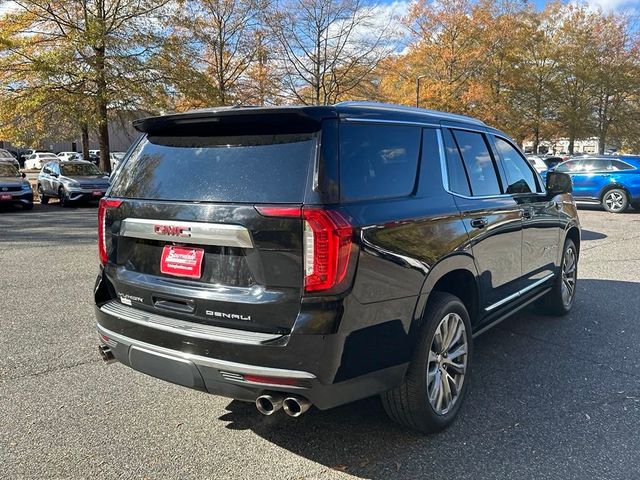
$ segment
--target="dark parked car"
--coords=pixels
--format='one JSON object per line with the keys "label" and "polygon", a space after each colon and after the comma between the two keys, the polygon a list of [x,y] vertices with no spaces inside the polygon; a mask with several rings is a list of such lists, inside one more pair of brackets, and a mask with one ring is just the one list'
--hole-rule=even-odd
{"label": "dark parked car", "polygon": [[573,191],[576,203],[601,204],[605,210],[614,213],[622,213],[631,205],[636,209],[640,209],[640,157],[634,156],[621,156],[619,157],[600,157],[573,159],[560,164],[554,170],[558,172],[564,172],[571,176],[573,184]]}
{"label": "dark parked car", "polygon": [[26,175],[20,173],[12,160],[6,160],[0,159],[0,206],[7,205],[18,205],[25,209],[29,210],[33,208],[33,192],[29,182],[25,179]]}
{"label": "dark parked car", "polygon": [[55,160],[44,165],[38,177],[37,187],[42,204],[47,204],[50,198],[58,198],[61,206],[67,206],[70,202],[91,201],[96,201],[104,196],[109,186],[109,176],[88,161],[67,161]]}
{"label": "dark parked car", "polygon": [[404,425],[425,432],[439,431],[455,418],[468,388],[474,337],[534,301],[556,316],[568,313],[574,302],[580,231],[568,175],[550,172],[546,186],[509,137],[473,118],[411,108],[357,102],[318,107],[216,109],[145,119],[133,124],[143,135],[124,162],[107,195],[100,203],[98,224],[101,270],[94,289],[101,354],[106,361],[117,360],[141,372],[196,389],[254,403],[264,415],[281,410],[296,418],[313,405],[323,410],[380,393],[388,415]]}

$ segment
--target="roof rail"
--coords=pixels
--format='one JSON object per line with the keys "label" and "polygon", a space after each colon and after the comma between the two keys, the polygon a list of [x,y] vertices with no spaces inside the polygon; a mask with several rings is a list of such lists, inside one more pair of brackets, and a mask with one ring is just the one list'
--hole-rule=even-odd
{"label": "roof rail", "polygon": [[334,104],[334,106],[351,107],[366,107],[389,110],[420,114],[426,114],[432,116],[437,116],[454,121],[460,121],[482,125],[486,125],[483,121],[469,116],[445,112],[409,106],[403,105],[383,103],[368,101],[345,101]]}

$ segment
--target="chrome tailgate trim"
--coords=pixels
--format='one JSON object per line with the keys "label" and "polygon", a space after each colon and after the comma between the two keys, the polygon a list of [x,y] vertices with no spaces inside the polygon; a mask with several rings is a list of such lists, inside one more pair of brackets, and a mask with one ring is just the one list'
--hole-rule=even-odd
{"label": "chrome tailgate trim", "polygon": [[253,248],[253,243],[249,231],[244,227],[239,225],[212,223],[172,221],[134,218],[127,218],[121,221],[120,236],[153,240],[175,241],[193,244],[249,248]]}

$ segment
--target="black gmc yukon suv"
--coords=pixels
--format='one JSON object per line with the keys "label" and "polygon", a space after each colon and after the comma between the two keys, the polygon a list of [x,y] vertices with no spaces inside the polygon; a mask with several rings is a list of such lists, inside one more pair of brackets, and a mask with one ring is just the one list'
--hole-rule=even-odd
{"label": "black gmc yukon suv", "polygon": [[469,384],[473,337],[534,301],[551,314],[564,315],[571,309],[575,297],[580,230],[568,175],[550,172],[545,185],[514,143],[506,135],[470,117],[389,105],[351,102],[319,107],[237,108],[205,110],[140,120],[133,125],[143,134],[124,159],[99,209],[99,252],[102,265],[94,290],[101,354],[106,361],[116,360],[152,376],[219,395],[256,403],[259,412],[270,415],[282,408],[290,416],[299,416],[312,405],[324,410],[378,393],[390,417],[422,432],[436,432],[453,422]]}

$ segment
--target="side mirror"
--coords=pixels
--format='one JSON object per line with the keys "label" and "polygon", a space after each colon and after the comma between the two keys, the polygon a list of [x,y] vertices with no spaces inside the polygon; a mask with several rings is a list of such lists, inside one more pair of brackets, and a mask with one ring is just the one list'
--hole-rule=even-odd
{"label": "side mirror", "polygon": [[573,190],[571,177],[567,174],[562,172],[552,171],[548,171],[546,177],[546,187],[547,193],[551,196],[553,196],[561,194],[572,193]]}
{"label": "side mirror", "polygon": [[21,176],[23,179],[26,178],[26,173],[23,172],[21,175]]}

